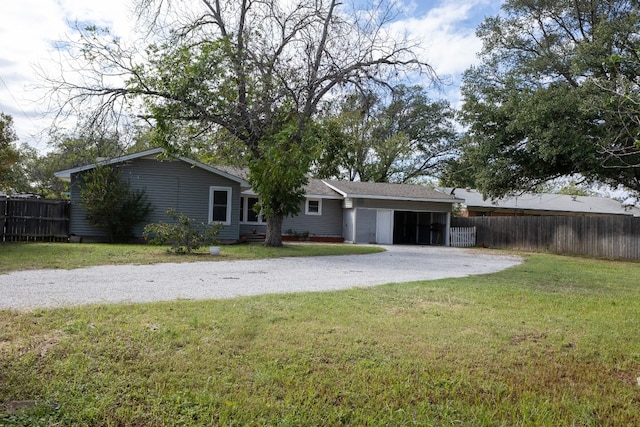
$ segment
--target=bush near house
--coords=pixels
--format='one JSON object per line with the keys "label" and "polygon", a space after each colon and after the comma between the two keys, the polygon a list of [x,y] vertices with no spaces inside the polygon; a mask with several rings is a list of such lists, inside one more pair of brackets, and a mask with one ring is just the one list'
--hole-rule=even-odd
{"label": "bush near house", "polygon": [[175,221],[172,223],[164,223],[149,224],[144,228],[143,235],[145,239],[149,239],[149,243],[157,245],[171,245],[169,251],[178,254],[188,254],[202,247],[207,246],[218,245],[219,243],[217,236],[222,224],[213,224],[197,223],[194,219],[187,216],[172,209],[166,211],[167,216]]}

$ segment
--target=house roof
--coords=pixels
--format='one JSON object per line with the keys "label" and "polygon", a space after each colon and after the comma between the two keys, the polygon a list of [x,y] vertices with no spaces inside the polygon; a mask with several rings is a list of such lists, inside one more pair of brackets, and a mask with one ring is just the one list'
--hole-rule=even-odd
{"label": "house roof", "polygon": [[[157,159],[159,155],[163,153],[165,149],[159,148],[152,149],[133,154],[109,159],[90,164],[56,172],[54,174],[57,178],[65,180],[70,180],[72,174],[93,169],[97,167],[122,163],[136,159],[146,158]],[[219,168],[212,167],[185,157],[179,156],[174,157],[178,159],[194,166],[215,174],[222,176],[238,183],[242,186],[248,186],[246,180],[238,176],[229,173]]]}
{"label": "house roof", "polygon": [[[305,194],[310,197],[343,199],[343,197],[330,188],[320,179],[309,178],[308,183],[304,186]],[[249,172],[247,168],[241,168],[229,166],[218,166],[219,169],[243,179],[247,181]],[[253,195],[257,194],[250,188],[245,189],[242,194]]]}
{"label": "house roof", "polygon": [[[341,181],[335,180],[323,180],[311,178],[305,188],[305,194],[310,197],[338,199],[347,198],[382,199],[392,200],[458,203],[464,201],[453,196],[422,185]],[[145,158],[157,160],[159,155],[165,152],[162,148],[155,148],[134,154],[118,157],[57,172],[53,175],[64,180],[70,180],[72,174],[94,169],[98,166],[109,165],[127,162],[132,160]],[[225,166],[219,166],[213,167],[182,156],[174,156],[178,159],[194,166],[227,178],[238,183],[245,188],[243,194],[255,194],[251,189],[247,180],[248,172],[247,168],[240,168]]]}
{"label": "house roof", "polygon": [[408,184],[381,183],[329,180],[323,180],[325,184],[343,196],[347,198],[384,199],[392,200],[421,201],[458,203],[463,201],[451,195],[422,185]]}
{"label": "house roof", "polygon": [[565,212],[584,214],[634,215],[640,217],[640,208],[624,206],[621,202],[610,198],[591,196],[576,196],[546,193],[525,193],[517,196],[501,198],[496,200],[485,199],[481,193],[474,189],[441,188],[442,191],[448,194],[453,194],[457,197],[464,200],[464,204],[469,208],[488,210],[501,209],[505,210],[528,211]]}

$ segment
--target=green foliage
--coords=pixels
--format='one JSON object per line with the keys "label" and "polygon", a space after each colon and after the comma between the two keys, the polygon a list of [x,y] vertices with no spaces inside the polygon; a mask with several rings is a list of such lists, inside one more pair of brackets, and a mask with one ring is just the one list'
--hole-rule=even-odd
{"label": "green foliage", "polygon": [[95,228],[105,231],[109,242],[124,242],[133,237],[133,230],[136,225],[144,221],[153,209],[148,201],[144,190],[131,190],[129,184],[121,179],[121,175],[117,169],[107,166],[98,166],[83,174],[79,183],[80,195],[80,205],[85,209],[87,222]]}
{"label": "green foliage", "polygon": [[252,159],[249,168],[248,180],[253,190],[260,195],[260,202],[254,207],[255,211],[260,211],[267,220],[267,230],[265,242],[267,246],[281,246],[282,221],[285,216],[298,214],[305,195],[304,186],[308,181],[307,174],[320,142],[319,137],[323,133],[315,126],[309,123],[303,132],[295,118],[284,116],[281,123],[277,121],[271,133],[266,133],[260,143],[258,156]]}
{"label": "green foliage", "polygon": [[107,158],[116,157],[124,154],[126,150],[117,138],[104,136],[100,138],[90,139],[82,135],[71,135],[53,134],[49,143],[50,149],[45,155],[26,145],[20,146],[20,158],[13,171],[15,179],[17,191],[36,193],[47,198],[68,198],[69,190],[69,183],[56,178],[54,173],[63,170],[98,162],[99,158]]}
{"label": "green foliage", "polygon": [[462,188],[478,188],[476,181],[476,177],[479,173],[476,169],[481,168],[481,165],[476,166],[470,158],[468,152],[465,152],[459,157],[446,160],[439,178],[439,186],[443,187]]}
{"label": "green foliage", "polygon": [[0,112],[0,190],[12,190],[14,186],[14,182],[11,178],[11,170],[17,162],[19,158],[19,152],[13,144],[17,139],[17,137],[13,128],[13,120],[10,115]]}
{"label": "green foliage", "polygon": [[[464,100],[462,119],[468,130],[469,139],[464,151],[469,161],[475,165],[477,185],[486,196],[499,197],[516,190],[529,190],[551,179],[578,173],[589,180],[640,189],[640,151],[637,144],[640,127],[640,110],[635,115],[620,109],[618,93],[637,93],[637,85],[630,85],[640,74],[637,57],[640,41],[635,35],[640,29],[640,17],[637,13],[637,3],[617,0],[604,2],[534,0],[530,1],[511,0],[504,3],[502,16],[487,18],[477,31],[483,42],[482,63],[465,72],[462,89]],[[611,62],[612,55],[625,60]]]}
{"label": "green foliage", "polygon": [[286,230],[286,234],[290,236],[294,236],[300,239],[301,240],[306,240],[309,236],[310,233],[307,231],[298,231],[291,229]]}
{"label": "green foliage", "polygon": [[326,177],[379,182],[411,182],[425,177],[438,175],[445,160],[458,153],[459,139],[453,124],[454,113],[447,101],[433,101],[428,98],[425,89],[419,86],[406,87],[402,85],[394,88],[389,99],[371,93],[349,95],[340,103],[337,114],[327,118],[324,123],[329,134],[325,141],[324,150],[316,163],[315,174],[322,178]]}
{"label": "green foliage", "polygon": [[205,246],[219,245],[217,236],[222,224],[206,224],[202,223],[198,224],[194,219],[188,217],[182,213],[178,213],[173,209],[168,209],[165,214],[174,221],[171,223],[157,223],[145,225],[143,235],[146,239],[150,239],[149,243],[156,245],[170,245],[170,252],[178,254],[189,254]]}
{"label": "green foliage", "polygon": [[303,187],[308,181],[307,173],[319,143],[317,134],[313,125],[309,125],[303,135],[295,120],[284,117],[283,122],[274,126],[273,132],[265,134],[259,146],[259,155],[250,162],[248,181],[255,192],[260,195],[260,203],[255,209],[260,211],[267,218],[279,216],[295,215],[299,213],[301,203],[304,199],[304,191]]}

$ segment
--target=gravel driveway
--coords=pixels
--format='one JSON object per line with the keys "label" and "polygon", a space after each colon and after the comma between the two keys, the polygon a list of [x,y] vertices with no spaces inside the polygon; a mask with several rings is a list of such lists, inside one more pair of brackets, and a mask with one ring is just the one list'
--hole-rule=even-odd
{"label": "gravel driveway", "polygon": [[387,252],[366,255],[286,258],[244,261],[226,261],[145,265],[103,266],[69,270],[37,270],[16,272],[0,275],[0,309],[23,309],[56,307],[94,303],[144,302],[183,299],[216,299],[259,294],[334,290],[375,285],[491,273],[519,264],[523,261],[517,256],[494,255],[475,250],[427,246],[386,246]]}

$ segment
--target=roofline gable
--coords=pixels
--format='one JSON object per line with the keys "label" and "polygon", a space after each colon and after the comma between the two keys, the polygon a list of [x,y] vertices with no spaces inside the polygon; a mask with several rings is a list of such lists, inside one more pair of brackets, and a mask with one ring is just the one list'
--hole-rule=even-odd
{"label": "roofline gable", "polygon": [[[155,148],[136,153],[119,157],[112,158],[107,160],[81,166],[61,171],[55,172],[54,175],[58,178],[64,180],[70,180],[72,174],[82,172],[93,169],[99,166],[106,166],[126,162],[132,160],[160,154],[164,152],[164,148]],[[175,159],[180,160],[193,166],[221,176],[236,182],[243,186],[249,186],[246,180],[231,174],[186,157],[180,156],[173,156]]]}
{"label": "roofline gable", "polygon": [[330,184],[327,181],[323,180],[322,179],[322,183],[331,189],[344,197],[348,197],[346,192],[345,192]]}

